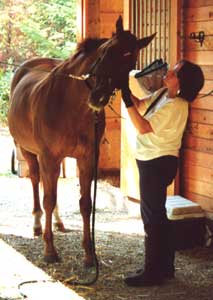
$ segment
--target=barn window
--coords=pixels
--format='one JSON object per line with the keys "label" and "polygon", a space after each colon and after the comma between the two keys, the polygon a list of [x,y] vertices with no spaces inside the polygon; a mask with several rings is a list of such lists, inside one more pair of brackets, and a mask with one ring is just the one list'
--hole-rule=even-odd
{"label": "barn window", "polygon": [[170,40],[169,38],[170,34],[171,2],[171,0],[130,0],[130,9],[129,13],[130,21],[130,30],[139,38],[147,36],[157,32],[157,36],[150,45],[142,51],[141,50],[137,65],[137,69],[141,69],[149,64],[156,59],[161,58],[165,60],[165,61],[169,61],[170,57],[169,58]]}

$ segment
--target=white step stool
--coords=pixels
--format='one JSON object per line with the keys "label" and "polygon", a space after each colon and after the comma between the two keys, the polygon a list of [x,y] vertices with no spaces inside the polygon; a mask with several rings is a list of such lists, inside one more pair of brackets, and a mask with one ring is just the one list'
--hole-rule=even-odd
{"label": "white step stool", "polygon": [[178,195],[173,196],[167,196],[166,206],[168,219],[172,220],[172,227],[175,246],[176,250],[180,250],[190,248],[197,246],[203,246],[205,243],[205,230],[206,232],[205,223],[205,213],[202,209],[198,204]]}

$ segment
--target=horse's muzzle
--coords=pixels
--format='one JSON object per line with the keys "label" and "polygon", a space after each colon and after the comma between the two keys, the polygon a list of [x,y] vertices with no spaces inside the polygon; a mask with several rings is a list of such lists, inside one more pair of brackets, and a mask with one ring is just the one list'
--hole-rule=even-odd
{"label": "horse's muzzle", "polygon": [[110,78],[103,78],[96,84],[95,88],[92,89],[89,99],[89,106],[93,109],[97,111],[99,111],[105,107],[108,103],[111,96],[113,92],[114,88],[112,87],[111,80]]}

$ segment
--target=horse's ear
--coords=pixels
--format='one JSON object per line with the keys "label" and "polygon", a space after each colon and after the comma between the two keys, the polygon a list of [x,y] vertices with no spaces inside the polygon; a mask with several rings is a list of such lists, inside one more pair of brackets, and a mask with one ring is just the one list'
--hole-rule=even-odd
{"label": "horse's ear", "polygon": [[158,33],[155,33],[150,36],[137,40],[137,44],[139,49],[145,48],[153,39],[156,35]]}
{"label": "horse's ear", "polygon": [[121,16],[120,15],[116,23],[116,35],[119,35],[124,31],[123,26],[123,21]]}

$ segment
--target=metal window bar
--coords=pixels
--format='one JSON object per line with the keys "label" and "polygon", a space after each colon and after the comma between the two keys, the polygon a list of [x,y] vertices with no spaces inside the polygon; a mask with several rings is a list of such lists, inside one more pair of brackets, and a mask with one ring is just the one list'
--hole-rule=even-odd
{"label": "metal window bar", "polygon": [[169,50],[170,18],[171,0],[130,0],[130,30],[139,38],[141,38],[153,34],[151,33],[157,32],[157,36],[149,46],[141,51],[137,64],[137,69],[141,69],[145,67],[155,60],[161,58],[166,61],[169,61]]}

